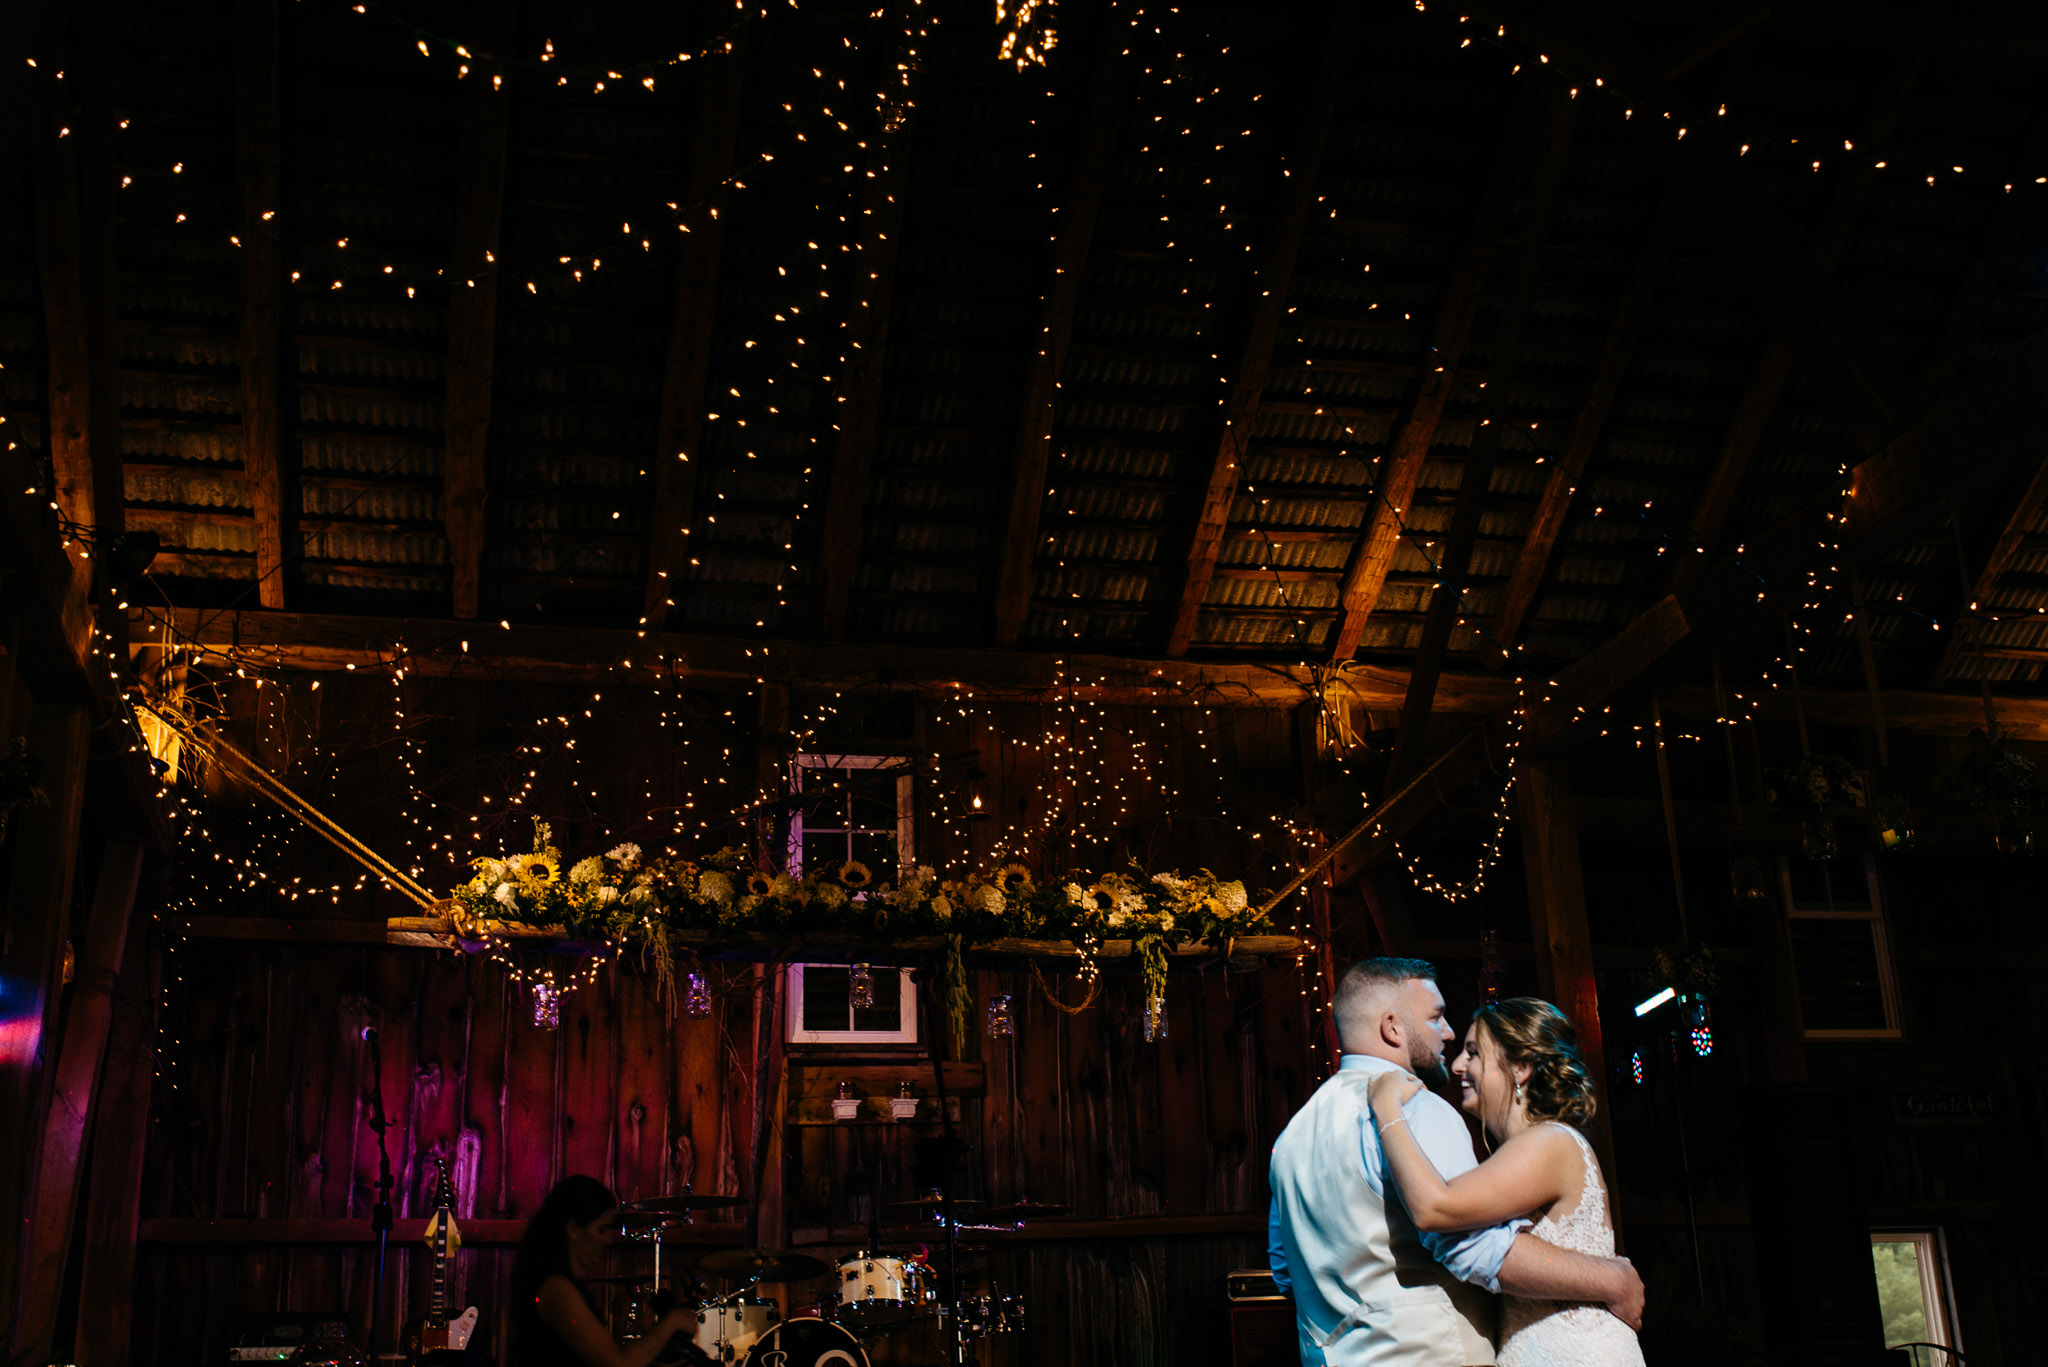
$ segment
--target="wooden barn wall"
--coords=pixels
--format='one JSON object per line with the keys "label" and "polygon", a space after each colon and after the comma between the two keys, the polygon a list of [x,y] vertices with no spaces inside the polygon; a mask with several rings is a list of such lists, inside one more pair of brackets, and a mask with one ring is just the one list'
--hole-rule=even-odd
{"label": "wooden barn wall", "polygon": [[[368,1227],[377,1171],[364,1026],[379,1030],[397,1218],[424,1216],[437,1156],[450,1163],[462,1220],[519,1220],[563,1174],[598,1174],[626,1199],[682,1189],[750,1194],[756,1100],[766,1100],[782,1201],[763,1242],[792,1241],[829,1258],[861,1241],[856,1169],[878,1170],[885,1200],[916,1193],[920,1142],[941,1132],[928,1054],[791,1049],[787,1074],[756,1069],[756,966],[714,963],[718,1013],[707,1021],[671,1016],[638,965],[609,967],[564,1006],[558,1030],[536,1027],[526,994],[489,960],[416,950],[188,941],[172,953],[145,1192],[134,1339],[138,1363],[220,1362],[231,1317],[264,1310],[341,1308],[367,1322],[374,1250],[343,1240]],[[1290,960],[1175,970],[1165,1041],[1144,1042],[1139,980],[1113,966],[1089,1010],[1056,1011],[1022,963],[975,969],[976,1027],[955,1072],[969,1196],[1072,1204],[1082,1232],[1066,1238],[995,1235],[972,1283],[1028,1298],[1032,1330],[988,1345],[993,1362],[1223,1362],[1222,1274],[1262,1263],[1266,1156],[1279,1129],[1322,1076],[1314,996]],[[524,845],[528,812],[550,818],[571,857],[621,837],[661,844],[661,808],[714,821],[753,798],[764,755],[781,765],[791,741],[757,732],[758,695],[638,692],[595,701],[599,688],[325,675],[322,689],[229,687],[232,734],[373,846],[440,886],[475,852]],[[1057,708],[1017,702],[953,710],[892,696],[798,695],[789,712],[820,747],[978,758],[1003,821],[947,823],[955,765],[919,781],[919,857],[944,869],[986,868],[1000,855],[1003,824],[1043,831],[1044,802],[1091,803],[1057,831],[1049,870],[1204,866],[1269,884],[1281,860],[1270,815],[1300,803],[1303,768],[1293,716],[1254,709]],[[219,882],[205,915],[383,917],[411,906],[366,886],[323,845],[220,788],[211,807],[225,854],[269,875],[254,889]],[[874,1077],[907,1076],[925,1100],[914,1124],[817,1124],[804,1099],[839,1076]],[[457,1256],[456,1305],[476,1303],[501,1346],[511,1247],[477,1238]],[[425,1254],[394,1240],[385,1309],[388,1324],[418,1315],[427,1289]],[[234,1243],[192,1221],[288,1220],[299,1244]],[[990,992],[1012,994],[1017,1036],[988,1040],[978,1018]],[[669,841],[690,854],[756,834],[743,824]],[[1085,996],[1070,965],[1044,964],[1046,986],[1070,1004]],[[705,1238],[738,1244],[731,1222]]]}

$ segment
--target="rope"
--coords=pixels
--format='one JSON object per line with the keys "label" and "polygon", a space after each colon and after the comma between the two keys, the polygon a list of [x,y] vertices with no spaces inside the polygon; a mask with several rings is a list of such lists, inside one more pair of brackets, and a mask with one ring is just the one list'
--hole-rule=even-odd
{"label": "rope", "polygon": [[1056,995],[1034,959],[1030,964],[1032,974],[1038,988],[1049,1004],[1058,1010],[1070,1016],[1077,1016],[1091,1008],[1099,993],[1102,979],[1098,973],[1091,982],[1087,994],[1079,1005],[1069,1006]]}

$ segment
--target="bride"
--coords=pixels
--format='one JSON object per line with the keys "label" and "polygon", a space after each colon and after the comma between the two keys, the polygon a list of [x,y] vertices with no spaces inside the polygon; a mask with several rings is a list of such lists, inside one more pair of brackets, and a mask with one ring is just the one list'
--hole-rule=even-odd
{"label": "bride", "polygon": [[[1613,1256],[1614,1240],[1604,1183],[1590,1143],[1580,1131],[1595,1111],[1592,1081],[1576,1052],[1572,1024],[1555,1006],[1532,997],[1486,1003],[1476,1013],[1451,1070],[1460,1083],[1462,1108],[1480,1120],[1494,1149],[1488,1160],[1446,1184],[1404,1125],[1400,1104],[1421,1090],[1423,1083],[1402,1071],[1385,1071],[1371,1083],[1370,1100],[1384,1153],[1413,1223],[1421,1231],[1464,1230],[1525,1216],[1538,1220],[1530,1234],[1556,1246],[1584,1254]],[[1641,1367],[1644,1361],[1634,1331],[1601,1306],[1504,1297],[1498,1367]]]}

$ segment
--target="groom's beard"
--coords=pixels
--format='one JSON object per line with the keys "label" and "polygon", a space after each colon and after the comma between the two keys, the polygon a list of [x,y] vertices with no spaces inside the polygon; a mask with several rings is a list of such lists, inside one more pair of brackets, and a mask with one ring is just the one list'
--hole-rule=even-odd
{"label": "groom's beard", "polygon": [[1449,1085],[1450,1078],[1441,1049],[1426,1049],[1419,1047],[1411,1052],[1410,1070],[1431,1089],[1441,1089]]}

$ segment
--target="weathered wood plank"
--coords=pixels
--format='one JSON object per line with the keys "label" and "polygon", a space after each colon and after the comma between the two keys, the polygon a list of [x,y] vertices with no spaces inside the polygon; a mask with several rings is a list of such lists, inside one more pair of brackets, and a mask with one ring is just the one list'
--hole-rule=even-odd
{"label": "weathered wood plank", "polygon": [[283,373],[285,270],[283,258],[279,76],[280,0],[238,0],[235,35],[236,153],[242,269],[238,341],[241,407],[242,464],[256,525],[256,571],[259,602],[267,609],[285,609],[290,597],[290,565],[296,550],[296,495],[292,447],[283,438]]}
{"label": "weathered wood plank", "polygon": [[80,1367],[118,1367],[130,1359],[137,1297],[136,1252],[156,1061],[156,1011],[161,985],[161,956],[150,935],[148,918],[131,915],[130,939],[114,989],[113,1012],[91,1142],[93,1168],[84,1223],[75,1358]]}

